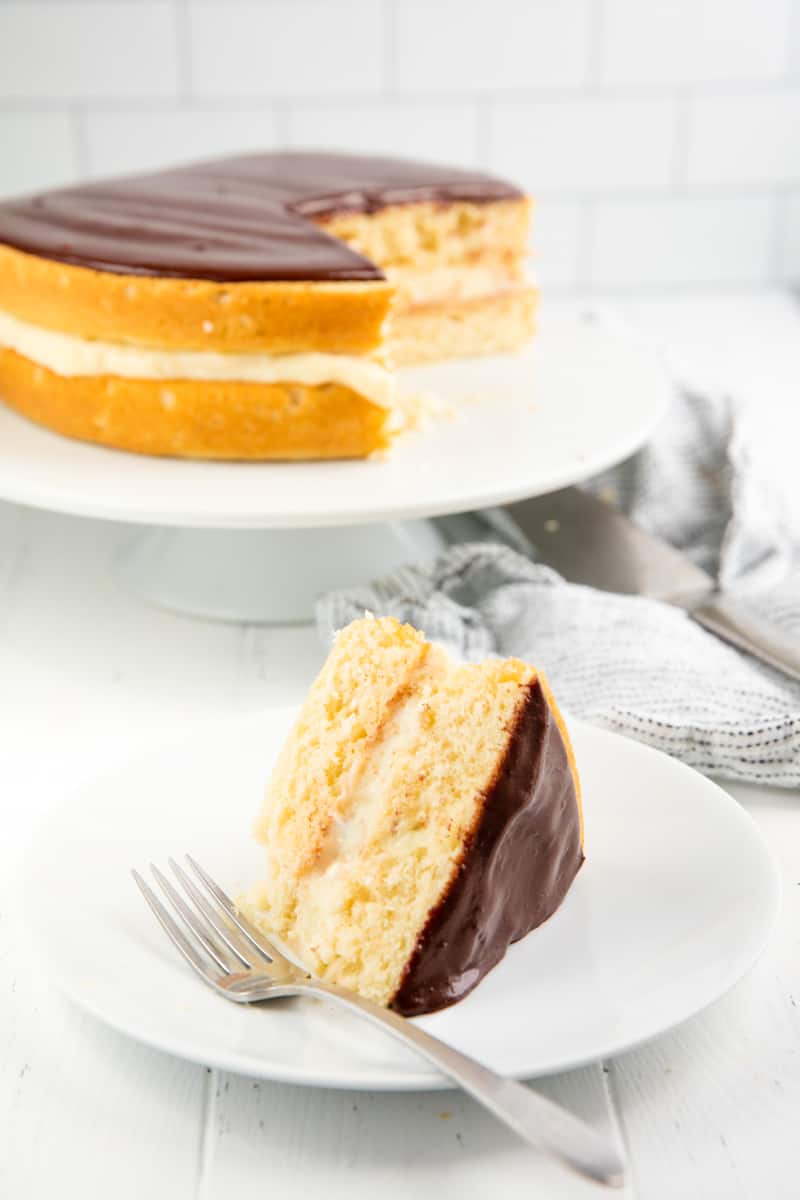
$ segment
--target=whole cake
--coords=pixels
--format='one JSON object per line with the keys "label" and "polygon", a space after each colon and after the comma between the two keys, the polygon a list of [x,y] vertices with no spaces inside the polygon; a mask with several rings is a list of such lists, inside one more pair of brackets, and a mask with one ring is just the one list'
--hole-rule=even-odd
{"label": "whole cake", "polygon": [[517,348],[532,332],[534,292],[524,281],[530,203],[516,187],[479,173],[376,157],[282,151],[225,159],[118,180],[73,187],[0,203],[0,397],[27,417],[72,437],[144,453],[208,458],[283,459],[364,456],[386,447],[398,425],[391,365]]}
{"label": "whole cake", "polygon": [[280,935],[294,953],[320,977],[345,985],[408,1016],[436,1010],[464,997],[505,954],[507,947],[551,916],[565,896],[584,858],[578,774],[564,722],[542,675],[521,660],[490,660],[478,665],[459,664],[408,624],[366,617],[341,631],[277,762],[256,834],[268,850],[268,875],[242,905],[266,931]]}

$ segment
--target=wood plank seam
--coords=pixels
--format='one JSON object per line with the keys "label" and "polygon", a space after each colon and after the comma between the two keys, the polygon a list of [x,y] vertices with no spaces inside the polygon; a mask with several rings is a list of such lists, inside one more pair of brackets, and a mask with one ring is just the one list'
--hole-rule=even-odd
{"label": "wood plank seam", "polygon": [[197,1173],[194,1192],[197,1200],[210,1200],[212,1193],[212,1182],[215,1133],[217,1114],[217,1103],[220,1081],[220,1071],[216,1068],[206,1068],[197,1165]]}

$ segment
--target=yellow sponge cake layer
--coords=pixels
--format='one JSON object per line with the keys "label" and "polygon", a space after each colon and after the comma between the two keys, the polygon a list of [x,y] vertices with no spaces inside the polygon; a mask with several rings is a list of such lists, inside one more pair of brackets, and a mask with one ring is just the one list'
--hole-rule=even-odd
{"label": "yellow sponge cake layer", "polygon": [[256,833],[270,848],[270,911],[276,929],[286,931],[294,919],[300,883],[319,862],[327,838],[343,819],[350,801],[349,781],[362,767],[367,753],[379,734],[388,706],[397,699],[404,682],[412,678],[426,653],[424,638],[410,627],[387,621],[372,621],[361,627],[351,626],[338,637],[336,651],[331,654],[311,690],[293,731],[274,769],[270,792],[277,802],[266,804]]}
{"label": "yellow sponge cake layer", "polygon": [[407,1013],[431,1010],[464,996],[501,957],[508,945],[553,913],[582,862],[582,831],[577,776],[568,737],[555,703],[534,668],[517,660],[460,665],[418,632],[391,619],[363,619],[341,632],[277,764],[257,831],[268,852],[268,878],[249,900],[249,913],[269,931],[279,934],[314,972]]}
{"label": "yellow sponge cake layer", "polygon": [[390,350],[393,363],[402,366],[484,354],[512,352],[519,349],[529,341],[534,329],[537,304],[535,290],[521,286],[485,298],[445,301],[436,304],[412,305],[395,314],[391,327]]}
{"label": "yellow sponge cake layer", "polygon": [[328,233],[340,239],[388,272],[394,268],[412,265],[421,271],[438,266],[472,263],[489,258],[511,260],[526,255],[532,203],[528,197],[515,199],[473,203],[458,201],[447,203],[422,202],[390,206],[368,215],[356,212],[336,214],[318,222]]}
{"label": "yellow sponge cake layer", "polygon": [[284,354],[311,351],[362,354],[380,347],[393,289],[387,282],[304,283],[274,281],[222,283],[208,280],[121,274],[90,269],[39,257],[0,244],[0,310],[46,328],[86,338],[167,348]]}
{"label": "yellow sponge cake layer", "polygon": [[340,383],[310,385],[288,381],[269,384],[225,380],[169,379],[142,379],[101,375],[64,377],[10,350],[0,348],[0,391],[6,403],[28,418],[69,437],[144,454],[195,458],[256,460],[363,457],[389,445],[389,411]]}

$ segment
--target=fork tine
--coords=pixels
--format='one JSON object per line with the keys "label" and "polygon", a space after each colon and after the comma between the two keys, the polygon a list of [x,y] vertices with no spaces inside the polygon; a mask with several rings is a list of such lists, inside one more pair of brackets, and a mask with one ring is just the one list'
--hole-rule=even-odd
{"label": "fork tine", "polygon": [[230,898],[208,874],[190,855],[186,854],[185,859],[220,908],[261,954],[266,960],[293,967],[290,962],[236,907]]}
{"label": "fork tine", "polygon": [[229,925],[227,926],[194,883],[172,857],[167,860],[173,872],[191,900],[212,929],[245,968],[252,968],[252,962],[246,957],[241,948],[243,940]]}
{"label": "fork tine", "polygon": [[155,865],[151,863],[150,868],[153,875],[160,887],[179,915],[200,942],[205,952],[225,975],[231,974],[231,968],[226,960],[222,949],[209,934],[198,917],[175,889],[171,883]]}
{"label": "fork tine", "polygon": [[185,935],[164,906],[135,868],[132,875],[144,898],[169,938],[186,961],[206,982],[216,983],[214,977],[208,966],[193,944]]}

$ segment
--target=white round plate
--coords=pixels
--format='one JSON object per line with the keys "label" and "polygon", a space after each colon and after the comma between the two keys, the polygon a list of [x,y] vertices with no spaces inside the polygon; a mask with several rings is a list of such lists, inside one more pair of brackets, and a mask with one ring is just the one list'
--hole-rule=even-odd
{"label": "white round plate", "polygon": [[460,512],[508,502],[575,483],[629,456],[645,441],[667,406],[668,386],[655,355],[640,347],[612,321],[583,319],[575,312],[546,312],[540,333],[530,349],[519,355],[470,360],[400,372],[404,391],[436,393],[451,405],[454,415],[436,420],[428,429],[405,436],[383,460],[314,463],[213,463],[147,458],[74,442],[35,426],[0,405],[0,497],[23,504],[85,516],[149,524],[224,528],[282,528],[344,525]]}
{"label": "white round plate", "polygon": [[[641,745],[572,720],[585,797],[586,861],[563,905],[551,920],[517,944],[467,999],[421,1021],[432,1033],[503,1072],[527,1079],[612,1055],[682,1022],[722,994],[750,967],[764,945],[777,911],[779,888],[775,867],[751,819],[725,792],[685,766]],[[49,974],[79,1005],[130,1036],[187,1059],[253,1076],[320,1086],[406,1090],[448,1086],[441,1076],[365,1022],[319,1002],[297,1000],[244,1009],[214,994],[186,967],[146,907],[129,872],[189,851],[234,895],[261,875],[263,854],[248,836],[268,772],[295,713],[273,710],[255,718],[195,729],[192,738],[151,752],[82,787],[45,825],[27,869],[22,896]]]}

